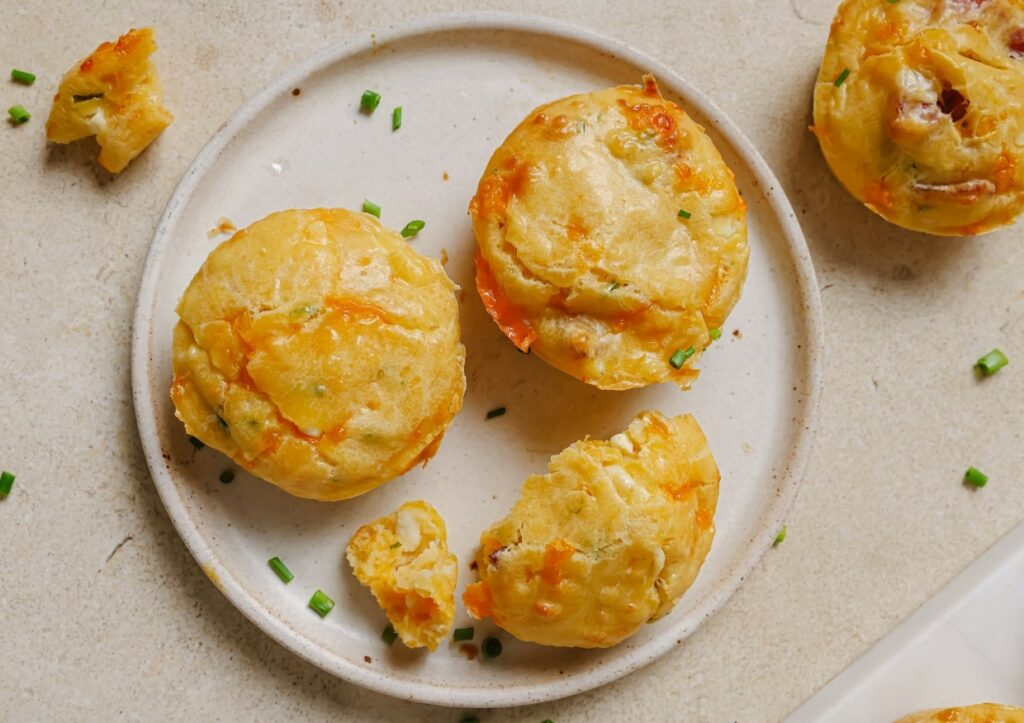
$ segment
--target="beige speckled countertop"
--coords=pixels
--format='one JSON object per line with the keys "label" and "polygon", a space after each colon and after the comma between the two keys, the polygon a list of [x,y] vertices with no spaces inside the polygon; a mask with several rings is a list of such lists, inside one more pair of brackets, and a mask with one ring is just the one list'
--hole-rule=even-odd
{"label": "beige speckled countertop", "polygon": [[[0,71],[22,66],[40,75],[32,89],[0,82],[5,107],[21,102],[37,115],[25,127],[0,126],[0,359],[0,467],[18,473],[15,491],[0,506],[0,718],[7,720],[459,720],[463,711],[400,703],[332,678],[285,651],[241,616],[202,574],[175,533],[150,480],[135,431],[128,369],[131,319],[144,258],[161,210],[193,155],[239,104],[286,68],[341,37],[429,13],[475,8],[511,9],[508,2],[192,2],[60,3],[4,0],[0,9]],[[555,703],[481,714],[484,721],[608,720],[775,721],[811,695],[1024,516],[1024,375],[1016,364],[982,384],[972,375],[972,361],[996,345],[1024,364],[1024,225],[975,240],[935,239],[896,230],[862,209],[833,182],[807,129],[811,87],[835,0],[721,0],[711,3],[530,2],[520,9],[584,24],[634,45],[676,67],[732,116],[777,173],[799,214],[817,266],[827,324],[826,387],[814,452],[782,546],[774,548],[728,604],[679,649],[649,667],[601,690]],[[115,180],[94,170],[89,147],[47,148],[42,132],[49,99],[63,70],[100,42],[147,23],[156,27],[167,102],[178,119],[154,146]],[[971,463],[991,474],[984,491],[965,490],[959,479]]]}

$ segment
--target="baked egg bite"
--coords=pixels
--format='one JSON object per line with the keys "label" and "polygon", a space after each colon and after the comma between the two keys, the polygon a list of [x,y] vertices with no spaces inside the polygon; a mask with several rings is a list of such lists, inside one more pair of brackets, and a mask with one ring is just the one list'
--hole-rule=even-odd
{"label": "baked egg bite", "polygon": [[51,141],[64,144],[94,135],[101,149],[97,161],[105,169],[114,173],[120,172],[171,123],[173,117],[162,104],[162,94],[156,68],[150,57],[156,49],[152,28],[132,29],[116,41],[103,43],[88,57],[79,61],[65,74],[54,100],[46,126],[47,138]]}
{"label": "baked egg bite", "polygon": [[739,297],[747,269],[746,211],[730,170],[709,137],[678,105],[663,98],[653,77],[645,75],[643,86],[628,85],[562,98],[533,110],[492,155],[469,208],[478,245],[476,284],[484,305],[501,330],[522,351],[532,350],[551,365],[598,388],[622,390],[671,380],[686,389],[698,373],[692,367],[711,340],[709,331],[721,327]]}
{"label": "baked egg bite", "polygon": [[359,528],[347,545],[346,556],[357,579],[370,590],[404,644],[409,648],[425,647],[432,651],[446,638],[453,625],[455,588],[457,583],[457,557],[448,551],[445,523],[435,509],[424,500],[404,503],[397,511]]}
{"label": "baked egg bite", "polygon": [[1024,723],[1024,709],[987,703],[968,706],[929,710],[909,715],[900,719],[895,723]]}
{"label": "baked egg bite", "polygon": [[832,172],[852,195],[886,220],[905,228],[939,235],[966,236],[984,233],[1014,222],[1024,205],[1024,4],[1018,0],[844,0],[836,13],[814,92],[814,132]]}
{"label": "baked egg bite", "polygon": [[400,236],[369,215],[340,209],[278,211],[240,231],[214,249],[187,288],[177,308],[180,320],[174,329],[172,401],[187,433],[225,454],[251,472],[296,496],[320,500],[340,500],[361,494],[432,458],[450,421],[460,409],[465,388],[464,363],[454,286],[437,261],[418,255]]}
{"label": "baked egg bite", "polygon": [[635,633],[643,624],[664,617],[695,580],[712,544],[720,474],[701,428],[689,414],[668,419],[656,412],[641,412],[623,432],[606,441],[586,440],[575,443],[551,459],[547,474],[530,476],[509,516],[483,532],[476,560],[480,580],[468,586],[463,597],[468,612],[476,618],[487,618],[521,640],[555,646],[597,648],[613,646]]}

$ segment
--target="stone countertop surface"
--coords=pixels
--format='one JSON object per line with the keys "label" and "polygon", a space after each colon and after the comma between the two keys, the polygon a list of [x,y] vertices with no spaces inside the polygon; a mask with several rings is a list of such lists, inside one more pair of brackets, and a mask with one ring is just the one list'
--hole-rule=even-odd
{"label": "stone countertop surface", "polygon": [[[27,125],[0,127],[0,269],[0,467],[17,473],[15,489],[0,505],[0,715],[7,720],[280,720],[457,721],[468,712],[399,702],[333,678],[281,648],[235,610],[196,566],[162,508],[139,447],[130,392],[129,351],[136,292],[152,234],[168,197],[196,152],[239,105],[285,69],[339,39],[424,15],[472,9],[508,10],[512,5],[494,0],[354,3],[327,0],[61,3],[3,0],[0,15],[0,71],[24,67],[40,77],[30,89],[0,80],[5,107],[20,102],[35,114]],[[1024,297],[1024,224],[977,239],[940,239],[901,231],[865,211],[834,182],[808,130],[811,89],[836,0],[728,0],[650,4],[523,1],[514,9],[576,22],[635,46],[675,67],[731,116],[773,167],[797,211],[815,261],[826,317],[825,388],[812,457],[782,545],[773,549],[730,601],[681,647],[637,673],[585,695],[525,708],[476,712],[483,721],[602,720],[777,721],[816,691],[1024,517],[1024,373]],[[102,41],[144,24],[156,27],[165,100],[177,120],[154,145],[116,179],[95,169],[92,142],[51,148],[42,132],[50,98],[63,71]],[[1010,355],[1011,367],[983,382],[972,373],[973,360],[997,345]],[[984,469],[992,478],[984,490],[970,491],[959,481],[969,464]]]}

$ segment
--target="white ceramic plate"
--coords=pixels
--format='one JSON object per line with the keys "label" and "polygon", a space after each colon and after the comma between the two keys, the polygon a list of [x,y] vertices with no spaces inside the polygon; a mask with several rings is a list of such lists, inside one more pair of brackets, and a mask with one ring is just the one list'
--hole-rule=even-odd
{"label": "white ceramic plate", "polygon": [[[434,19],[334,46],[286,74],[246,104],[209,142],[182,179],[157,230],[141,284],[133,341],[133,389],[141,439],[157,488],[176,527],[198,562],[231,602],[276,640],[313,663],[345,679],[394,696],[444,705],[499,706],[548,700],[600,686],[648,663],[681,642],[725,601],[770,546],[793,499],[807,450],[820,377],[821,319],[813,268],[794,214],[767,165],[727,118],[671,69],[623,45],[549,20],[493,13]],[[460,306],[469,380],[465,404],[432,463],[353,501],[330,504],[295,499],[240,471],[233,485],[217,482],[230,461],[209,449],[193,452],[169,401],[171,334],[178,298],[215,243],[206,233],[224,216],[240,227],[282,208],[327,206],[359,207],[365,197],[382,205],[384,223],[398,229],[414,217],[426,220],[426,229],[411,243],[424,255],[448,254],[447,272],[467,291]],[[752,267],[741,302],[730,318],[724,338],[701,359],[702,375],[688,394],[666,385],[633,392],[600,392],[515,351],[487,317],[473,289],[472,263],[474,243],[466,208],[490,153],[534,106],[568,94],[639,82],[642,72],[654,72],[663,89],[707,128],[733,170],[748,204]],[[355,528],[411,499],[427,498],[447,520],[451,547],[460,559],[460,591],[474,576],[468,567],[482,528],[506,514],[527,474],[545,470],[548,457],[587,434],[601,438],[621,430],[636,412],[649,407],[666,413],[693,412],[704,427],[723,472],[715,544],[699,578],[671,615],[611,650],[562,650],[519,643],[500,632],[506,650],[498,660],[470,662],[452,645],[430,655],[380,643],[385,617],[343,563],[343,548]],[[306,607],[317,587],[337,600],[337,608],[324,620]],[[285,560],[297,577],[285,587],[265,562],[275,554]],[[359,97],[369,87],[384,97],[372,117],[358,112]],[[396,104],[405,108],[402,129],[392,132],[390,112]],[[507,415],[485,422],[486,410],[506,405]],[[495,630],[489,623],[476,623],[478,641]],[[470,623],[460,603],[456,625]]]}

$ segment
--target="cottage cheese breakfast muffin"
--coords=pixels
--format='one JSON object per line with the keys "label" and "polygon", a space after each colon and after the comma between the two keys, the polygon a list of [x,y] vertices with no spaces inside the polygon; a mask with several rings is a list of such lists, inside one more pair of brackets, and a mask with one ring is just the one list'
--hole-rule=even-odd
{"label": "cottage cheese breakfast muffin", "polygon": [[435,509],[423,500],[403,504],[398,511],[359,528],[347,545],[346,556],[358,580],[370,590],[387,615],[400,639],[407,647],[426,647],[432,651],[447,637],[454,620],[454,598],[457,579],[457,557],[448,551],[445,523]]}
{"label": "cottage cheese breakfast muffin", "polygon": [[488,618],[519,639],[548,645],[593,648],[613,646],[636,632],[642,625],[666,615],[696,578],[712,543],[720,474],[701,429],[690,415],[668,419],[655,412],[643,412],[621,433],[606,441],[579,441],[551,459],[547,474],[531,476],[525,483],[522,496],[507,517],[483,533],[476,562],[480,579],[463,593],[468,612],[478,618]]}
{"label": "cottage cheese breakfast muffin", "polygon": [[521,351],[533,350],[549,364],[602,389],[627,389],[670,380],[686,388],[697,375],[692,367],[738,299],[746,275],[748,255],[745,208],[732,173],[705,132],[678,105],[663,99],[653,78],[646,75],[643,86],[623,86],[564,98],[534,109],[493,154],[469,208],[478,244],[477,288],[491,317]]}
{"label": "cottage cheese breakfast muffin", "polygon": [[464,364],[454,287],[437,261],[418,255],[398,234],[385,228],[372,216],[339,209],[283,210],[254,223],[215,248],[191,282],[178,305],[179,322],[174,331],[172,400],[188,433],[224,453],[255,474],[296,496],[322,500],[340,500],[362,494],[433,456],[450,421],[460,408],[465,387]]}
{"label": "cottage cheese breakfast muffin", "polygon": [[912,714],[900,719],[895,723],[1024,723],[1024,709],[987,703],[962,707],[930,710]]}
{"label": "cottage cheese breakfast muffin", "polygon": [[909,229],[944,235],[977,235],[1014,222],[1024,205],[1024,0],[845,0],[837,12],[820,70],[814,96],[814,132],[835,175],[854,196],[887,220]]}

